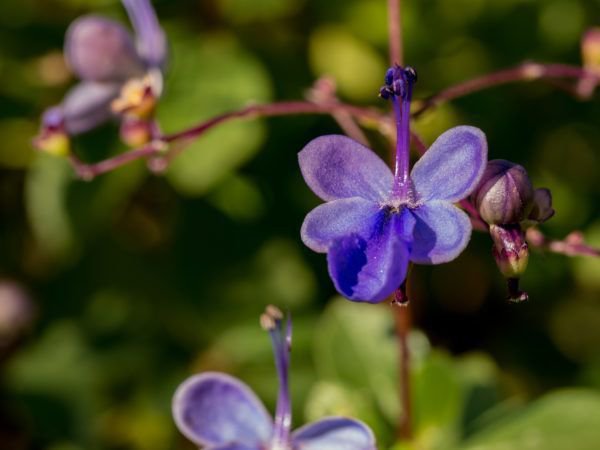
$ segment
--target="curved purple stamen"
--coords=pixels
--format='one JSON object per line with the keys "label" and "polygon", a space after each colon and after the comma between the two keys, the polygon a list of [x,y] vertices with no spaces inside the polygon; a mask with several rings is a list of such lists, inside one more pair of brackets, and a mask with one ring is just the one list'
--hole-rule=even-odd
{"label": "curved purple stamen", "polygon": [[272,343],[275,362],[279,383],[279,388],[278,397],[274,422],[274,430],[271,445],[274,449],[289,448],[292,417],[291,412],[291,402],[289,392],[289,370],[291,346],[291,337],[292,327],[290,318],[287,318],[285,332],[283,326],[283,314],[277,309],[273,307],[269,307],[261,319],[263,326],[269,333]]}
{"label": "curved purple stamen", "polygon": [[386,85],[382,88],[381,92],[382,98],[391,99],[396,121],[397,133],[396,152],[394,170],[394,184],[392,190],[392,197],[400,203],[405,203],[411,200],[411,183],[409,174],[410,168],[410,107],[412,96],[413,85],[416,80],[416,72],[410,67],[403,68],[400,66],[395,66],[387,71],[385,78]]}

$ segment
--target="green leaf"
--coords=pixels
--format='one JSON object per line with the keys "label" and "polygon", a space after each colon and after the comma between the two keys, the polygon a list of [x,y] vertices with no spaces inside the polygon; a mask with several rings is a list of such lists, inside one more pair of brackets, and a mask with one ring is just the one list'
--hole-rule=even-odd
{"label": "green leaf", "polygon": [[76,245],[72,223],[68,213],[66,202],[67,190],[73,178],[73,172],[67,160],[47,155],[42,153],[34,162],[31,168],[27,173],[25,184],[25,202],[30,225],[37,243],[44,254],[58,259],[66,257]]}
{"label": "green leaf", "polygon": [[[227,111],[231,111],[253,102],[266,102],[271,96],[271,88],[268,76],[260,62],[241,48],[234,39],[224,35],[213,36],[202,41],[186,37],[175,31],[173,41],[173,67],[170,73],[171,83],[167,84],[164,97],[161,101],[158,115],[161,124],[167,132],[178,131],[202,120]],[[264,127],[255,119],[247,121],[234,120],[214,128],[197,139],[172,161],[166,176],[176,189],[187,195],[202,195],[214,185],[250,159],[260,147],[264,136]]]}
{"label": "green leaf", "polygon": [[512,415],[501,421],[489,426],[467,441],[461,450],[510,450],[514,449],[523,450],[563,450],[567,449],[586,450],[596,450],[600,441],[600,394],[595,391],[580,389],[573,389],[553,392],[541,398],[533,403],[523,411]]}
{"label": "green leaf", "polygon": [[310,42],[310,63],[313,70],[318,76],[332,76],[335,80],[341,93],[355,100],[371,100],[376,97],[383,82],[382,76],[385,72],[386,65],[383,59],[376,50],[365,42],[357,38],[342,27],[332,26],[319,27],[312,35]]}
{"label": "green leaf", "polygon": [[382,421],[368,392],[351,388],[340,383],[326,381],[322,381],[314,384],[307,398],[305,408],[305,416],[306,422],[312,422],[328,416],[342,416],[358,418],[370,426],[373,431],[379,438],[387,432],[385,425]]}
{"label": "green leaf", "polygon": [[315,361],[317,370],[322,379],[340,382],[350,387],[369,390],[374,398],[378,406],[391,423],[399,414],[397,386],[397,352],[393,328],[392,310],[386,305],[367,305],[349,302],[340,298],[332,302],[323,315],[315,332]]}
{"label": "green leaf", "polygon": [[247,23],[257,21],[271,21],[288,16],[296,12],[300,7],[302,2],[298,0],[218,0],[217,5],[223,15],[232,22],[237,23]]}
{"label": "green leaf", "polygon": [[454,361],[446,354],[439,352],[432,352],[429,357],[415,368],[412,373],[413,413],[415,436],[421,448],[432,449],[446,449],[452,441],[456,439],[458,427],[464,403],[462,389]]}

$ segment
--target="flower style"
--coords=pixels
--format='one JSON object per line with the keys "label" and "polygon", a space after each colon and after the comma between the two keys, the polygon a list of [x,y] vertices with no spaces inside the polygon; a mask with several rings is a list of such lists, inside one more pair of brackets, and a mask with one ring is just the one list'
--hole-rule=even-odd
{"label": "flower style", "polygon": [[421,264],[437,264],[447,262],[457,257],[466,246],[470,238],[471,226],[468,216],[453,204],[469,195],[477,185],[486,166],[487,144],[484,132],[471,126],[458,126],[443,133],[415,165],[409,175],[410,104],[416,73],[412,68],[397,66],[388,70],[381,96],[392,101],[397,123],[397,145],[394,174],[374,152],[349,138],[341,135],[321,136],[309,142],[299,154],[299,164],[305,181],[315,194],[327,202],[312,210],[305,218],[301,231],[301,239],[312,250],[327,254],[329,273],[338,292],[353,301],[380,302],[394,292],[405,279],[409,262]]}
{"label": "flower style", "polygon": [[291,324],[289,318],[284,331],[282,312],[270,305],[261,317],[261,326],[269,332],[272,342],[279,381],[279,392],[274,422],[258,398],[247,385],[235,378],[222,373],[208,372],[190,377],[179,386],[173,400],[173,414],[177,427],[188,439],[207,450],[376,450],[374,437],[369,427],[354,419],[339,417],[329,417],[304,426],[291,434],[291,411],[288,373],[291,344]]}
{"label": "flower style", "polygon": [[34,142],[40,149],[59,154],[67,153],[67,149],[56,150],[57,134],[65,138],[89,131],[116,115],[121,115],[127,121],[145,119],[152,114],[156,100],[162,92],[162,71],[167,55],[166,39],[149,0],[122,0],[135,30],[135,43],[129,32],[119,23],[97,15],[81,16],[70,25],[65,37],[65,57],[68,65],[81,81],[70,90],[60,104],[49,109],[42,118],[41,133]]}

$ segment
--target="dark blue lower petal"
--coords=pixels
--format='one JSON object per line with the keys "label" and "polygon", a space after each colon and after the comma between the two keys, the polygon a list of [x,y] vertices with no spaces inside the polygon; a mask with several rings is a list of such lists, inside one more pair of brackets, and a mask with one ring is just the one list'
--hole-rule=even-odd
{"label": "dark blue lower petal", "polygon": [[407,245],[402,238],[404,234],[404,214],[392,213],[386,210],[381,210],[375,218],[369,239],[353,234],[337,239],[332,245],[328,253],[328,262],[329,272],[336,288],[339,292],[350,300],[371,302],[375,303],[385,300],[394,290],[400,286],[406,275],[408,260],[408,250]]}
{"label": "dark blue lower petal", "polygon": [[367,246],[367,241],[355,234],[337,240],[330,249],[329,256],[330,275],[336,282],[336,286],[341,293],[351,299],[354,293],[354,288],[358,282],[358,274],[367,263],[367,258],[365,253]]}

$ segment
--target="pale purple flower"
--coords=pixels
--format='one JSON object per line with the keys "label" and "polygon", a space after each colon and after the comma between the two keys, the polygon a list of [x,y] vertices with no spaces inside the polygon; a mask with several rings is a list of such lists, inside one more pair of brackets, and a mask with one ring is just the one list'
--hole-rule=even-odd
{"label": "pale purple flower", "polygon": [[173,415],[179,429],[190,441],[207,450],[376,450],[374,436],[366,425],[354,419],[342,417],[328,417],[302,427],[291,433],[291,412],[288,371],[290,362],[289,355],[291,343],[291,324],[289,320],[284,332],[281,312],[270,306],[261,318],[262,327],[269,331],[272,342],[279,381],[279,391],[275,419],[271,418],[265,407],[251,389],[238,379],[222,373],[208,372],[190,377],[179,386],[173,400]]}
{"label": "pale purple flower", "polygon": [[162,71],[167,55],[167,45],[165,35],[159,24],[154,10],[149,0],[121,0],[127,11],[135,32],[135,40],[124,26],[110,19],[95,15],[89,15],[78,18],[72,23],[67,31],[65,41],[65,58],[68,65],[81,81],[67,93],[60,105],[51,108],[52,114],[42,116],[42,134],[49,128],[56,128],[57,118],[60,114],[61,130],[68,135],[78,135],[98,126],[115,115],[111,104],[120,95],[123,88],[128,82],[146,80],[153,96],[158,97],[162,88]]}
{"label": "pale purple flower", "polygon": [[471,226],[468,215],[452,204],[468,196],[477,185],[486,166],[487,145],[484,133],[477,128],[466,126],[455,127],[442,134],[418,161],[409,174],[409,124],[412,87],[417,75],[411,68],[396,67],[389,70],[381,94],[385,98],[391,98],[397,119],[397,148],[394,174],[373,151],[347,137],[338,135],[321,136],[308,143],[299,154],[299,164],[305,180],[314,193],[327,202],[313,209],[305,218],[301,231],[301,239],[312,250],[327,254],[329,273],[337,290],[348,299],[356,301],[380,302],[397,290],[405,279],[409,262],[421,264],[437,264],[447,262],[457,257],[466,246],[470,238]]}

